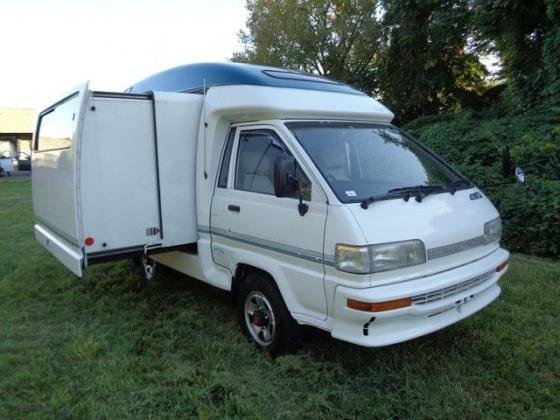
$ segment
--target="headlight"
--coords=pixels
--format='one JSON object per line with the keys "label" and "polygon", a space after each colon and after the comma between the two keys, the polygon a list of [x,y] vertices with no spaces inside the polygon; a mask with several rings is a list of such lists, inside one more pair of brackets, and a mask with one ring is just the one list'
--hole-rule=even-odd
{"label": "headlight", "polygon": [[337,244],[336,249],[336,266],[338,270],[356,274],[365,274],[375,272],[382,272],[420,264],[426,262],[426,255],[423,243],[419,240],[410,240],[408,241],[396,242],[365,246],[356,246]]}
{"label": "headlight", "polygon": [[420,264],[426,262],[426,253],[423,243],[419,240],[412,240],[400,242],[372,245],[370,246],[373,266],[373,272],[382,272]]}
{"label": "headlight", "polygon": [[484,224],[484,236],[486,244],[490,243],[495,242],[500,240],[502,232],[502,225],[501,218],[499,217]]}
{"label": "headlight", "polygon": [[356,274],[366,274],[371,272],[371,263],[369,251],[369,246],[356,246],[337,244],[336,247],[336,266],[338,270]]}

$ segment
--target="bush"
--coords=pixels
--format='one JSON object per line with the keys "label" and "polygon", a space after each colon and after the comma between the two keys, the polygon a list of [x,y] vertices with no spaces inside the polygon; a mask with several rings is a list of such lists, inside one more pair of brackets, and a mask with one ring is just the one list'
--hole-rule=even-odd
{"label": "bush", "polygon": [[503,241],[511,251],[534,254],[544,256],[560,256],[560,182],[534,179],[530,179],[524,184],[515,184],[498,190],[492,195],[495,203],[499,209],[504,222],[504,230]]}
{"label": "bush", "polygon": [[[458,114],[439,117],[420,118],[409,123],[404,128],[451,163],[487,193],[501,213],[504,223],[504,244],[511,250],[543,256],[560,256],[560,178],[560,114],[554,106],[536,109],[522,115],[498,118],[490,113],[479,113],[464,111]],[[512,158],[525,170],[529,180],[524,184],[513,184],[513,180],[504,180],[502,176],[502,153],[507,144],[510,148]]]}

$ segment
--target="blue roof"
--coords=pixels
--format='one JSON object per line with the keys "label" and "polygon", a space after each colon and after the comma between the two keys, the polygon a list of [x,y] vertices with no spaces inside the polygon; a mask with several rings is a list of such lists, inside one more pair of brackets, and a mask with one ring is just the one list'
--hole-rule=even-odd
{"label": "blue roof", "polygon": [[153,75],[135,84],[125,91],[132,93],[144,93],[150,91],[185,92],[202,93],[205,87],[232,85],[251,85],[326,91],[362,95],[363,93],[347,85],[319,76],[278,68],[236,63],[199,63],[176,67]]}

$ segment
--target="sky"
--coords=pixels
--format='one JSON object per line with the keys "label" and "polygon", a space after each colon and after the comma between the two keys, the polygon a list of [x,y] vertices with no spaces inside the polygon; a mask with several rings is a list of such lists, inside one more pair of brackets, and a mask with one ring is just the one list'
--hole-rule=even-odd
{"label": "sky", "polygon": [[54,102],[80,83],[89,80],[94,90],[122,91],[134,83],[152,74],[178,65],[199,62],[223,62],[230,58],[233,52],[240,50],[237,32],[245,27],[246,13],[243,0],[7,0],[0,0],[0,107],[24,107],[41,109]]}

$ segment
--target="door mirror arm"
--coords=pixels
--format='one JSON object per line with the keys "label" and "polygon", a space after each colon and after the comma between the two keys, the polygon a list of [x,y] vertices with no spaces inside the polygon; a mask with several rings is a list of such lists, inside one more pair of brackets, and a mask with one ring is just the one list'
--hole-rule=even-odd
{"label": "door mirror arm", "polygon": [[299,181],[291,174],[289,174],[288,177],[288,182],[292,183],[297,190],[298,192],[298,200],[299,198],[298,211],[300,215],[300,216],[304,216],[307,212],[309,208],[309,206],[305,203],[303,203],[301,188]]}

